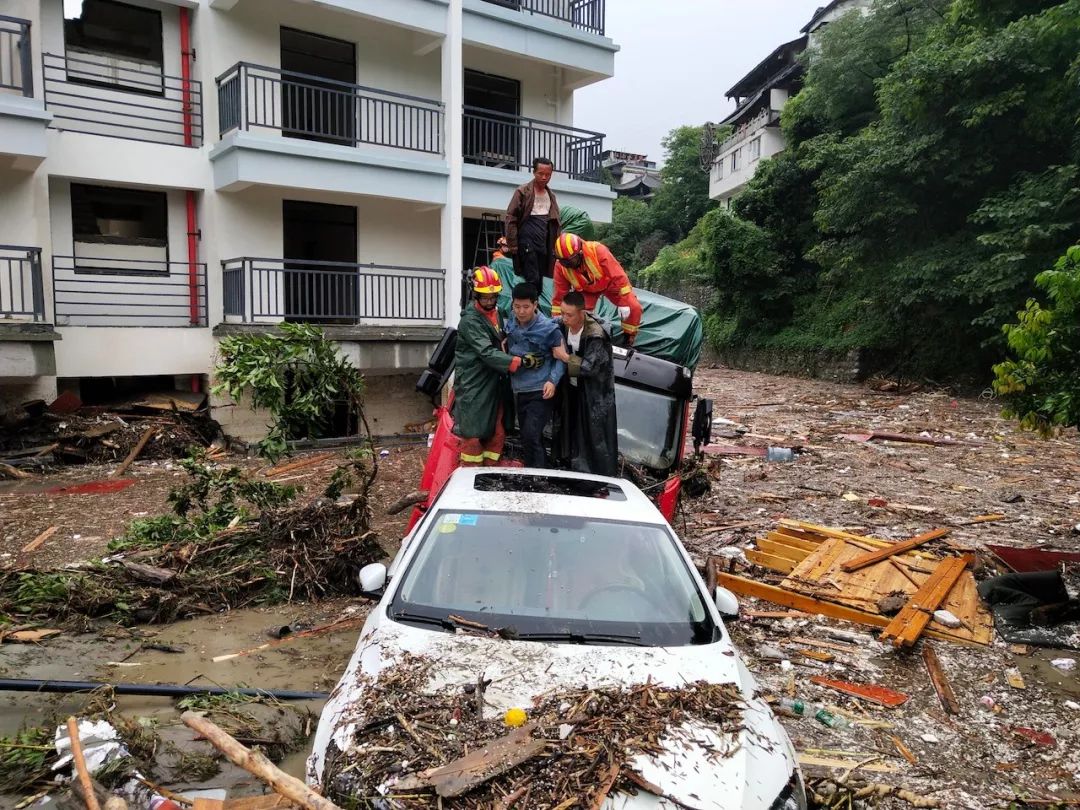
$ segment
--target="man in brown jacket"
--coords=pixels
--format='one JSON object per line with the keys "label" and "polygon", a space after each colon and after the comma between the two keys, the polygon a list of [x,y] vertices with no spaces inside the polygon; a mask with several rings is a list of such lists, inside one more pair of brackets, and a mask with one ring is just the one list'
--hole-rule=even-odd
{"label": "man in brown jacket", "polygon": [[508,206],[505,219],[505,231],[507,250],[513,259],[516,274],[540,290],[542,277],[552,277],[554,265],[554,245],[560,230],[560,216],[556,195],[548,186],[553,170],[553,164],[550,159],[541,157],[533,161],[533,180],[516,189]]}

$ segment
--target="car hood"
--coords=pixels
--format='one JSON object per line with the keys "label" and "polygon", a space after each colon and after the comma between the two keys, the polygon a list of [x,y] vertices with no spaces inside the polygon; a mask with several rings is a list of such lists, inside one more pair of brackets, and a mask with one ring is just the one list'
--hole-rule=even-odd
{"label": "car hood", "polygon": [[[423,655],[438,661],[426,688],[433,692],[475,683],[480,675],[491,682],[485,693],[485,716],[500,716],[511,707],[531,708],[534,698],[555,691],[577,688],[627,687],[649,682],[674,688],[701,680],[737,684],[746,702],[743,730],[736,735],[723,733],[714,725],[697,722],[685,725],[662,738],[663,754],[655,757],[640,756],[629,762],[641,775],[687,807],[768,810],[795,768],[794,751],[767,704],[755,695],[756,685],[727,638],[714,644],[671,648],[585,645],[514,641],[440,632],[391,622],[382,617],[366,626],[348,667],[322,713],[308,767],[309,782],[320,785],[326,749],[332,740],[341,750],[348,750],[356,728],[366,721],[352,708],[365,687],[361,675],[374,676],[405,654]],[[643,793],[635,797],[622,794],[609,798],[606,808],[636,808],[676,806]]]}

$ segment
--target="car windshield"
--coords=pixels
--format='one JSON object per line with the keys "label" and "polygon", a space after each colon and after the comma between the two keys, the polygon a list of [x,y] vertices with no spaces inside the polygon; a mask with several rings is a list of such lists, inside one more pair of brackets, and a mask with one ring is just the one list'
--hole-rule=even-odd
{"label": "car windshield", "polygon": [[712,642],[716,629],[703,598],[674,540],[665,527],[544,514],[479,513],[467,514],[442,511],[434,516],[390,606],[390,616],[397,620],[450,626],[445,620],[465,619],[512,637],[583,643],[624,643],[657,646],[676,646]]}
{"label": "car windshield", "polygon": [[666,470],[677,460],[677,442],[681,436],[681,415],[679,402],[672,397],[655,392],[618,384],[615,386],[616,398],[618,442],[619,453],[626,459],[658,470]]}

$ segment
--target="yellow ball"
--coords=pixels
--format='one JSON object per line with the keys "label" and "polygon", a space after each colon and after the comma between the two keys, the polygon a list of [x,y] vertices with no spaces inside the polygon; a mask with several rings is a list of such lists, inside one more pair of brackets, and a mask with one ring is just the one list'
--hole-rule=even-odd
{"label": "yellow ball", "polygon": [[510,708],[505,714],[504,721],[507,726],[515,728],[523,726],[527,720],[527,715],[524,709],[518,708]]}

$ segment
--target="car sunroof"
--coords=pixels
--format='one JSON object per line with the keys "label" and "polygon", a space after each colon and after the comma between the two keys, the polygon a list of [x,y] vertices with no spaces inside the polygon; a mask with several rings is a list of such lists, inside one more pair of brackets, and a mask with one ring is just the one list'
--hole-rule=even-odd
{"label": "car sunroof", "polygon": [[585,479],[523,474],[480,473],[474,477],[474,489],[478,491],[491,492],[519,492],[586,497],[625,501],[626,497],[622,489],[617,485]]}

